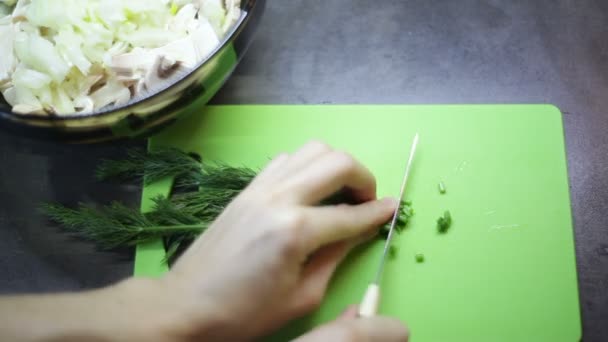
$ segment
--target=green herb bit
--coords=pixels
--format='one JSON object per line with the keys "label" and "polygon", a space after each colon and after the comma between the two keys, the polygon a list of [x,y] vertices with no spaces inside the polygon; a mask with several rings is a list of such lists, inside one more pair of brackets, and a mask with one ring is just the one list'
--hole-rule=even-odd
{"label": "green herb bit", "polygon": [[[395,226],[395,231],[400,234],[407,226],[411,218],[414,214],[414,210],[411,207],[411,201],[402,201],[400,207]],[[382,227],[379,234],[385,239],[387,239],[390,232],[390,222]]]}
{"label": "green herb bit", "polygon": [[445,185],[443,181],[441,181],[441,183],[440,181],[438,185],[438,189],[440,193],[440,194],[444,194],[446,193],[446,189]]}
{"label": "green herb bit", "polygon": [[423,263],[425,261],[425,257],[424,254],[420,253],[419,253],[415,255],[415,259],[417,263]]}
{"label": "green herb bit", "polygon": [[389,248],[389,257],[392,259],[394,259],[397,255],[399,251],[398,247],[394,246],[396,245],[391,245]]}
{"label": "green herb bit", "polygon": [[442,217],[440,217],[437,221],[437,226],[438,232],[442,233],[446,233],[447,231],[450,227],[452,223],[452,220],[451,215],[449,211],[445,211]]}

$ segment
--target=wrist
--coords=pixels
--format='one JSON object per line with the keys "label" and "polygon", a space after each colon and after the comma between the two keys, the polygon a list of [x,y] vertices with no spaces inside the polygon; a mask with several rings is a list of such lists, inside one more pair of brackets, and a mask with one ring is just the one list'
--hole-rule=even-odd
{"label": "wrist", "polygon": [[[170,276],[157,281],[154,285],[159,297],[164,298],[156,303],[163,310],[160,314],[159,334],[166,337],[171,341],[229,340],[242,340],[243,335],[239,328],[239,324],[235,324],[233,315],[224,306],[219,307],[215,301],[211,299],[207,293],[202,293],[200,289],[187,282],[182,281],[176,277]],[[137,283],[140,279],[132,279]]]}
{"label": "wrist", "polygon": [[128,323],[124,331],[125,335],[132,336],[127,340],[138,341],[164,342],[169,341],[197,341],[219,335],[224,329],[224,324],[216,317],[215,312],[204,302],[200,300],[200,294],[195,296],[165,279],[155,279],[131,278],[107,290],[114,292],[113,296],[116,300],[125,303],[124,307],[128,309],[123,311],[118,317]]}
{"label": "wrist", "polygon": [[3,318],[3,323],[0,327],[0,340],[21,341],[82,341],[86,340],[113,341],[141,341],[160,342],[177,340],[171,333],[179,326],[179,322],[167,307],[169,301],[160,281],[139,279],[129,279],[113,286],[98,290],[69,294],[18,296],[7,297],[0,299],[0,314]]}
{"label": "wrist", "polygon": [[168,292],[163,289],[162,282],[158,280],[139,278],[130,278],[108,288],[101,290],[107,298],[105,302],[109,305],[108,312],[114,312],[114,318],[117,323],[117,332],[125,336],[129,337],[124,340],[160,342],[170,341],[172,336],[170,326],[175,323],[169,317],[167,304],[170,300],[166,299]]}
{"label": "wrist", "polygon": [[109,341],[143,341],[158,342],[173,341],[169,327],[173,322],[168,317],[166,305],[167,301],[166,295],[162,290],[162,284],[156,280],[131,278],[106,288],[86,293],[77,294],[74,300],[86,309],[80,311],[82,315],[81,319],[89,323],[87,329],[91,331],[91,336],[103,336]]}

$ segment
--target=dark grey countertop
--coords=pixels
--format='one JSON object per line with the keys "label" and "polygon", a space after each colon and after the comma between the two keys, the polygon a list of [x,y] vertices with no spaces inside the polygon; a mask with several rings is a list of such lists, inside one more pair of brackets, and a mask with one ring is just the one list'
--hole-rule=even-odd
{"label": "dark grey countertop", "polygon": [[[301,104],[334,103],[552,103],[562,109],[565,126],[573,211],[575,224],[580,297],[585,341],[608,341],[608,180],[608,88],[608,2],[601,0],[546,0],[524,1],[474,0],[384,0],[372,1],[350,0],[301,0],[297,1],[270,1],[257,39],[235,74],[215,99],[214,103],[278,103]],[[0,293],[41,292],[90,288],[105,285],[130,274],[132,251],[102,252],[90,245],[68,237],[48,225],[32,208],[42,201],[57,200],[69,203],[80,201],[104,202],[117,197],[136,204],[139,189],[96,184],[90,176],[99,157],[115,156],[124,150],[124,145],[55,149],[51,152],[38,150],[17,139],[0,134]]]}

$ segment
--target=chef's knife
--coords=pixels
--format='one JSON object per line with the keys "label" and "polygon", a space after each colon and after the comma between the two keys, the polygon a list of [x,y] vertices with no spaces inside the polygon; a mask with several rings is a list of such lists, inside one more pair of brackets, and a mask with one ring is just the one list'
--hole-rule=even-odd
{"label": "chef's knife", "polygon": [[388,236],[385,243],[384,249],[377,272],[374,279],[370,284],[367,289],[359,309],[359,317],[370,317],[377,314],[380,298],[380,285],[386,260],[390,252],[391,243],[394,233],[400,211],[401,203],[406,187],[412,164],[420,136],[416,134],[413,141],[402,182],[399,197],[399,203],[393,215]]}

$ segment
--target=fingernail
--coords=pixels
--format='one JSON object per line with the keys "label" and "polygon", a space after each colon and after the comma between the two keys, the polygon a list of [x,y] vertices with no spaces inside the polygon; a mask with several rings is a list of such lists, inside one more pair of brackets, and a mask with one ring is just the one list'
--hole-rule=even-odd
{"label": "fingernail", "polygon": [[398,207],[398,202],[396,198],[392,197],[386,197],[381,200],[381,201],[387,205],[385,206],[392,208],[393,210]]}
{"label": "fingernail", "polygon": [[339,319],[349,319],[357,317],[358,311],[358,306],[356,305],[351,305],[348,307],[340,314]]}

